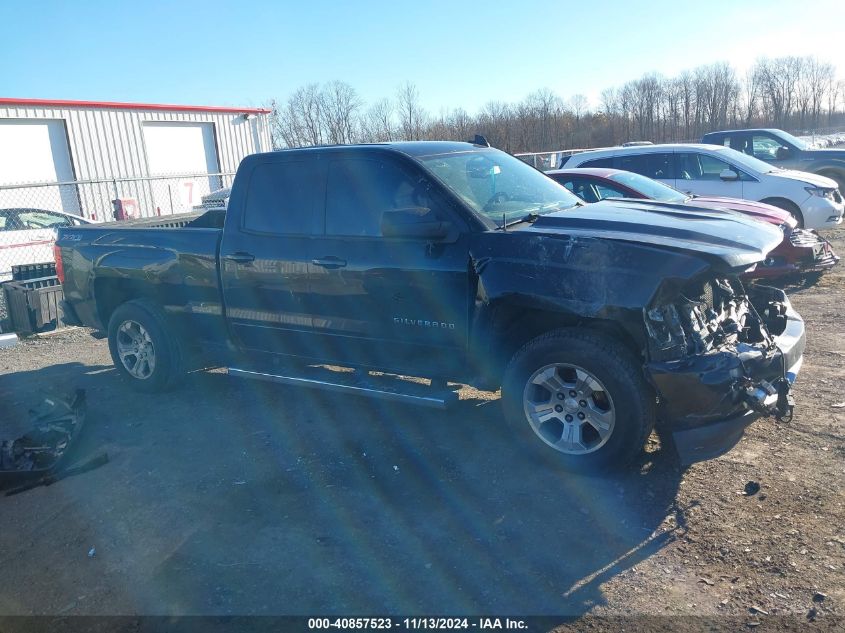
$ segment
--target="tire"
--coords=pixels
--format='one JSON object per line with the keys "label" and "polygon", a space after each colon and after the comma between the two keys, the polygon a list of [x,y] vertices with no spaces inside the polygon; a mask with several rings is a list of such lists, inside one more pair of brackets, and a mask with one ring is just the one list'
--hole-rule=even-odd
{"label": "tire", "polygon": [[643,376],[640,362],[617,341],[599,334],[561,328],[547,333],[527,342],[513,357],[505,370],[502,397],[505,418],[520,443],[567,470],[600,474],[623,468],[639,455],[655,423],[655,395]]}
{"label": "tire", "polygon": [[804,222],[803,215],[798,206],[791,201],[783,198],[773,198],[761,200],[762,203],[768,204],[776,207],[788,212],[796,219],[798,228],[804,228]]}
{"label": "tire", "polygon": [[183,374],[181,349],[178,342],[169,329],[166,317],[162,310],[150,301],[134,300],[119,306],[110,317],[108,328],[108,336],[109,348],[115,367],[129,382],[134,389],[144,392],[153,392],[165,390],[176,384]]}

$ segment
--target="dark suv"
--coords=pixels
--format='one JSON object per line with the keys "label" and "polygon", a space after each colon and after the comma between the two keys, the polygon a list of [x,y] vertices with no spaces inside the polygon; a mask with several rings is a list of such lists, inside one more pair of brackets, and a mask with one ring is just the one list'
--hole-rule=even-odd
{"label": "dark suv", "polygon": [[743,129],[708,133],[702,139],[702,143],[727,146],[747,154],[781,168],[805,171],[831,178],[837,182],[841,193],[845,193],[845,149],[812,149],[803,141],[788,133],[778,129]]}

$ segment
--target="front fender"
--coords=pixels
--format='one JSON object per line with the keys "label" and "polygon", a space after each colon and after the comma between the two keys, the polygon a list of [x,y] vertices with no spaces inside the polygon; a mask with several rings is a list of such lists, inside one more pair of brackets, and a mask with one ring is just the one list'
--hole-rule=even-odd
{"label": "front fender", "polygon": [[845,176],[845,159],[834,159],[814,159],[806,163],[801,162],[799,169],[817,174],[824,171],[834,171]]}
{"label": "front fender", "polygon": [[513,231],[480,234],[472,244],[470,254],[477,278],[477,291],[473,307],[471,348],[473,357],[483,356],[490,365],[497,365],[492,359],[504,335],[516,324],[530,331],[594,322],[621,327],[642,349],[645,345],[642,312],[661,293],[670,293],[709,268],[709,264],[698,256],[674,250],[622,241],[593,238],[580,238]]}

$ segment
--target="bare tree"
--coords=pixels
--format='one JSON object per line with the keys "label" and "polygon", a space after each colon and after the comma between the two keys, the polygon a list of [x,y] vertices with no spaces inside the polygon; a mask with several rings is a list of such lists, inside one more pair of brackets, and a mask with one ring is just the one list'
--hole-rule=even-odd
{"label": "bare tree", "polygon": [[569,101],[569,105],[573,114],[574,114],[576,122],[580,120],[582,116],[588,112],[589,107],[589,103],[585,95],[579,93],[572,96]]}
{"label": "bare tree", "polygon": [[285,146],[294,147],[323,144],[324,134],[324,117],[321,92],[318,84],[310,84],[296,90],[289,98],[284,106],[278,110],[278,134]]}
{"label": "bare tree", "polygon": [[362,140],[370,142],[384,142],[394,140],[397,136],[396,125],[394,121],[394,105],[387,99],[383,99],[370,106],[365,115],[362,125]]}
{"label": "bare tree", "polygon": [[326,128],[327,142],[334,144],[344,144],[353,142],[358,135],[359,119],[359,112],[362,106],[362,102],[353,87],[341,81],[333,81],[324,87],[321,94],[321,107]]}
{"label": "bare tree", "polygon": [[418,91],[415,85],[411,82],[407,82],[398,90],[397,97],[397,108],[399,116],[399,123],[402,139],[407,141],[414,140],[421,140],[424,136],[424,129],[428,118],[427,114],[420,104]]}
{"label": "bare tree", "polygon": [[495,101],[487,103],[474,115],[461,108],[443,108],[438,116],[431,118],[421,106],[417,87],[409,81],[398,89],[395,101],[383,99],[366,107],[352,86],[340,81],[302,86],[282,102],[271,102],[270,126],[274,145],[292,147],[322,143],[430,139],[468,140],[476,133],[483,134],[493,145],[510,152],[541,151],[608,145],[630,140],[690,141],[713,129],[757,125],[795,130],[810,126],[845,124],[845,86],[833,65],[810,57],[760,58],[740,81],[731,65],[723,62],[698,67],[669,78],[651,73],[602,91],[598,109],[592,112],[585,96],[576,93],[566,103],[549,88],[540,89],[513,103]]}

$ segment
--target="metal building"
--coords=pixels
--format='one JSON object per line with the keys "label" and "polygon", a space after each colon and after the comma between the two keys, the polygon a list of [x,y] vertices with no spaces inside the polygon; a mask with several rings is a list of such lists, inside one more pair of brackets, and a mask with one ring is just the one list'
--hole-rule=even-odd
{"label": "metal building", "polygon": [[232,175],[245,155],[271,149],[267,109],[0,98],[0,209],[31,208],[68,212],[99,221],[112,219],[115,199],[132,216],[163,215],[191,210],[205,193],[231,184]]}

